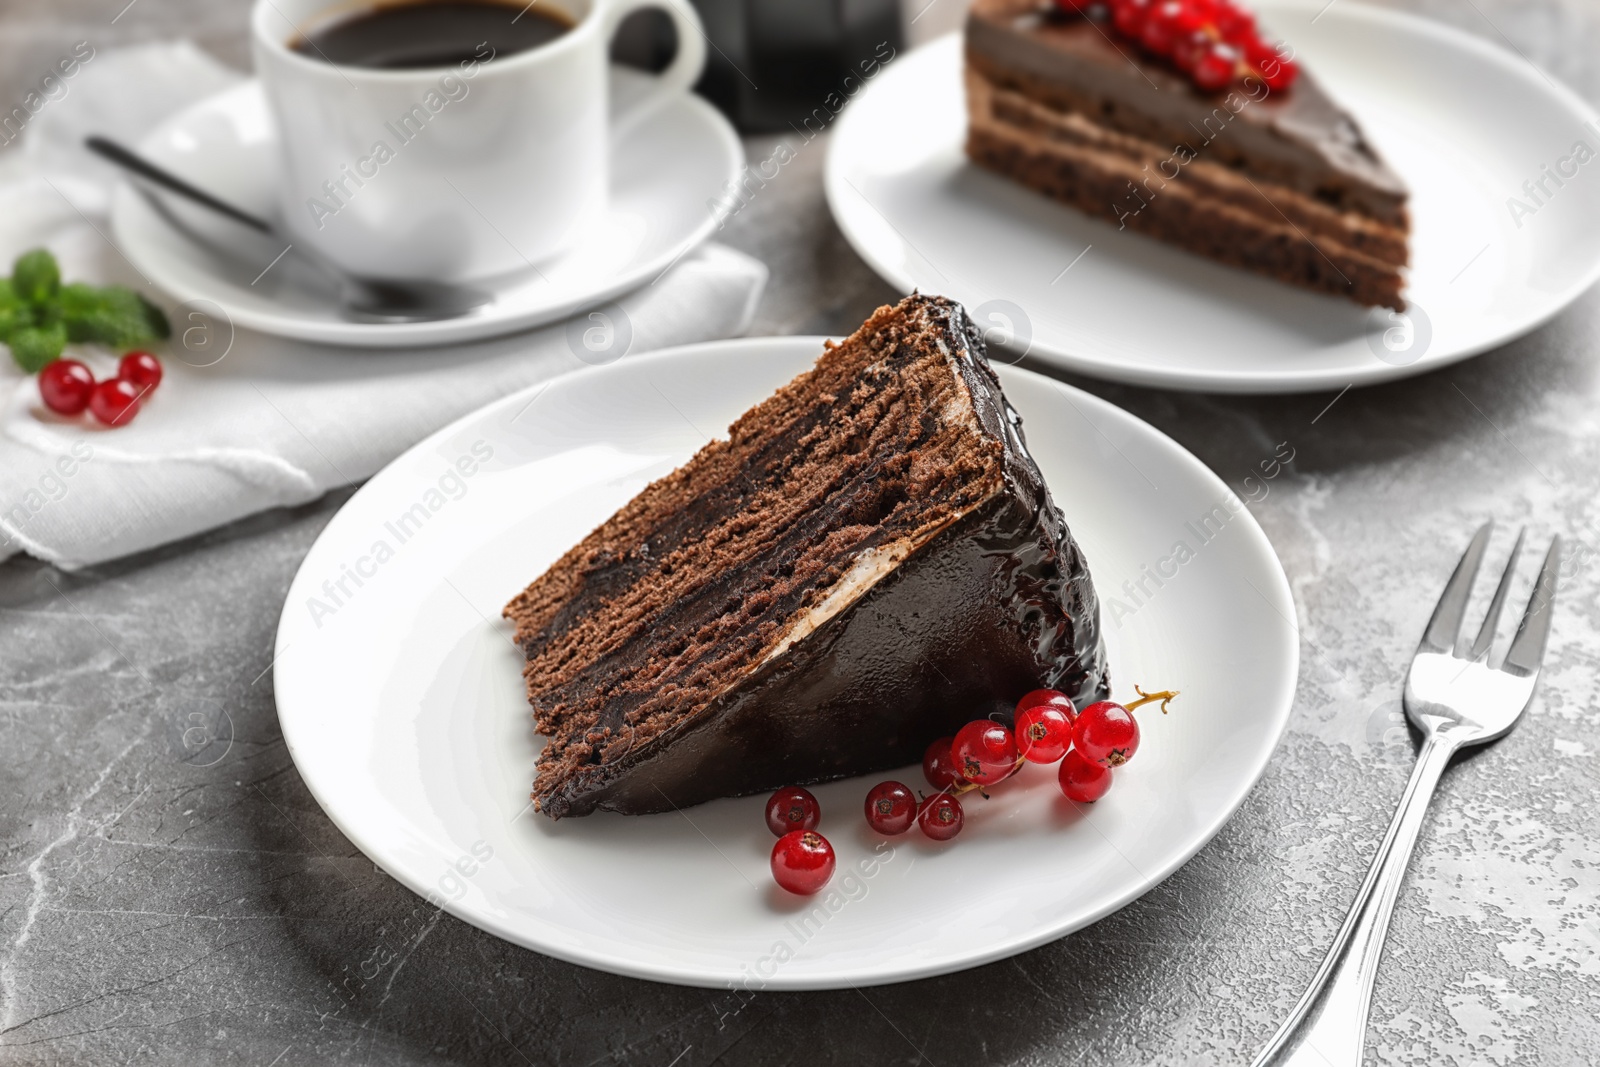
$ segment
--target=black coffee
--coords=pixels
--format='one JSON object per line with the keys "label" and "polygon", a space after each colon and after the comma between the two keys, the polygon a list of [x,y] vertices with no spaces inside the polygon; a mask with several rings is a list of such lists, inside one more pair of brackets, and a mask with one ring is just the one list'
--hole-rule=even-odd
{"label": "black coffee", "polygon": [[340,65],[380,69],[410,69],[454,66],[460,62],[498,57],[534,48],[558,38],[573,27],[568,17],[543,0],[525,6],[493,0],[414,0],[373,6],[328,23],[290,42],[289,48],[304,55]]}

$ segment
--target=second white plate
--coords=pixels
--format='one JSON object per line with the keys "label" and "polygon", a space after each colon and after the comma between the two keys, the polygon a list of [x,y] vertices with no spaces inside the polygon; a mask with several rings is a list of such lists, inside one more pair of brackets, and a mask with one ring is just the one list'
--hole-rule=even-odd
{"label": "second white plate", "polygon": [[[960,37],[947,37],[899,60],[862,90],[836,124],[826,171],[828,203],[851,245],[892,286],[943,293],[963,301],[996,340],[1072,371],[1140,384],[1221,392],[1300,392],[1379,382],[1422,372],[1496,347],[1540,325],[1580,295],[1600,274],[1600,141],[1594,110],[1517,56],[1439,23],[1354,2],[1259,4],[1264,23],[1293,46],[1301,60],[1353,115],[1410,188],[1413,232],[1407,315],[1355,305],[1226,267],[1094,220],[966,162]],[[1564,161],[1562,185],[1543,177]],[[1523,184],[1543,180],[1544,192],[1530,197]],[[1589,149],[1580,167],[1578,141]]]}
{"label": "second white plate", "polygon": [[[1182,690],[1170,716],[1144,711],[1142,748],[1099,803],[1075,807],[1059,793],[1052,768],[1033,767],[969,806],[966,829],[944,846],[914,833],[885,841],[866,829],[861,804],[876,775],[816,788],[840,867],[828,891],[803,900],[772,884],[762,797],[726,799],[654,817],[601,814],[554,823],[530,811],[527,797],[539,748],[502,605],[599,522],[819,356],[821,337],[732,341],[653,354],[578,373],[491,405],[420,443],[367,483],[325,528],[292,583],[277,634],[274,681],[283,736],[309,789],[348,838],[401,882],[465,920],[516,943],[580,964],[660,981],[764,990],[852,987],[943,973],[1004,957],[1078,929],[1148,891],[1202,847],[1234,812],[1263,770],[1285,725],[1295,687],[1298,643],[1292,596],[1265,535],[1226,485],[1171,439],[1103,400],[1026,371],[1001,368],[1007,394],[1024,417],[1029,444],[1085,552],[1100,594],[1115,692],[1130,695],[1134,683]],[[919,767],[894,776],[921,786]]]}

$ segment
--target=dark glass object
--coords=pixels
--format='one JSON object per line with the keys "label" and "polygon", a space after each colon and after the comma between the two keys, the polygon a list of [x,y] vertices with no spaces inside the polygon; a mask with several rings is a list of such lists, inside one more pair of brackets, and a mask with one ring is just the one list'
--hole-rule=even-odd
{"label": "dark glass object", "polygon": [[[710,40],[706,71],[696,88],[746,132],[798,129],[826,124],[848,96],[859,90],[861,82],[903,49],[903,33],[898,0],[693,0]],[[623,27],[613,53],[619,60],[649,69],[661,69],[676,48],[670,21],[651,12],[642,12]]]}

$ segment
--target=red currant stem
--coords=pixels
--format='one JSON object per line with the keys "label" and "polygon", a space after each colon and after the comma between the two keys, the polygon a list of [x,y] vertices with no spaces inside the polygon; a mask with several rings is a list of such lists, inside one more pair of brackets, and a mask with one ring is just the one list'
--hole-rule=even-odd
{"label": "red currant stem", "polygon": [[[985,799],[992,799],[979,783],[969,782],[963,782],[943,791],[952,796],[959,796],[974,790],[979,790]],[[1026,761],[1024,756],[1019,755],[1010,772],[1005,776],[990,784],[996,784],[1000,781],[1004,781],[1017,771]]]}
{"label": "red currant stem", "polygon": [[1169,690],[1146,694],[1139,686],[1135,685],[1135,690],[1139,695],[1140,699],[1122,705],[1130,712],[1148,703],[1160,701],[1160,709],[1163,714],[1167,714],[1170,702],[1179,695],[1178,691]]}

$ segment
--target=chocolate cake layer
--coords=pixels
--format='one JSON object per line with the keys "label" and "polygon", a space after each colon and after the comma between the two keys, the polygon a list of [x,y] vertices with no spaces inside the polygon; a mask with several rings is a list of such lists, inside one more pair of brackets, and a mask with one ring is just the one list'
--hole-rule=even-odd
{"label": "chocolate cake layer", "polygon": [[556,818],[606,808],[634,814],[897,766],[916,760],[928,742],[973,717],[1006,708],[1028,689],[1052,684],[1086,700],[1106,691],[1096,600],[1084,563],[1023,444],[1019,421],[982,356],[982,340],[957,304],[915,295],[879,312],[850,339],[824,353],[817,365],[733,424],[727,442],[713,442],[676,473],[652,484],[506,607],[528,659],[525,674],[538,728],[549,736],[533,791],[537,808]]}
{"label": "chocolate cake layer", "polygon": [[1177,71],[1143,57],[1138,49],[1088,17],[1061,14],[1039,0],[976,0],[967,25],[968,154],[974,161],[1085,211],[1230,264],[1369,304],[1401,308],[1409,224],[1404,185],[1308,71],[1302,70],[1290,90],[1274,91],[1251,76],[1222,93],[1202,93]]}
{"label": "chocolate cake layer", "polygon": [[1197,158],[1180,168],[1162,168],[1172,152],[1094,126],[1078,115],[1049,112],[1022,95],[998,90],[974,71],[967,72],[969,111],[967,154],[975,162],[1085,212],[1208,257],[1309,288],[1351,298],[1360,304],[1404,309],[1402,269],[1406,259],[1405,231],[1366,218],[1334,212],[1317,200],[1263,180],[1255,183],[1236,171]]}

